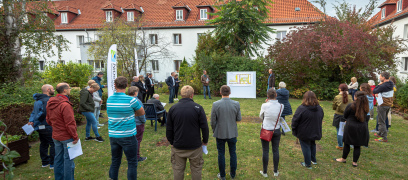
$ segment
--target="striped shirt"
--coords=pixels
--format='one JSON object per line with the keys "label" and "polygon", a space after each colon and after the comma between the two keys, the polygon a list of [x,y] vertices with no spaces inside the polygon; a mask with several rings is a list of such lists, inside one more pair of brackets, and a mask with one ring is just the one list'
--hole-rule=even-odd
{"label": "striped shirt", "polygon": [[139,110],[142,107],[140,101],[134,98],[123,93],[115,93],[107,99],[107,110],[109,126],[108,125],[109,133],[109,137],[117,138],[121,138],[135,136],[137,133],[136,129],[135,116],[135,111]]}

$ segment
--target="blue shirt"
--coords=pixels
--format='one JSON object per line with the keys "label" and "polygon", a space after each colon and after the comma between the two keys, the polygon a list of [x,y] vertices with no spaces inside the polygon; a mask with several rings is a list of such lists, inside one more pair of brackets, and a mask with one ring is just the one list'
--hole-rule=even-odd
{"label": "blue shirt", "polygon": [[[141,115],[143,116],[136,116],[135,118],[136,126],[140,125],[145,124],[146,120],[145,115]],[[134,97],[139,102],[143,108],[144,108],[143,104],[141,102],[138,98]]]}
{"label": "blue shirt", "polygon": [[117,138],[121,138],[135,136],[137,133],[135,119],[135,111],[139,110],[142,106],[140,102],[136,99],[123,93],[115,93],[107,99],[107,109],[108,119],[109,127],[108,125],[109,133],[109,137]]}

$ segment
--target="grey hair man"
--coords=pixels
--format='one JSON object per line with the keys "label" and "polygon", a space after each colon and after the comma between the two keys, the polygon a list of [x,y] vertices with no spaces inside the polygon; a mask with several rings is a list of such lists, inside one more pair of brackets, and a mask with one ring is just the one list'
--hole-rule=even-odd
{"label": "grey hair man", "polygon": [[[380,83],[374,88],[373,92],[377,98],[378,103],[377,107],[378,117],[378,129],[379,131],[380,132],[373,134],[379,138],[374,140],[380,142],[388,142],[387,136],[386,121],[387,115],[393,103],[393,96],[394,92],[393,89],[394,85],[392,81],[389,80],[390,74],[387,72],[382,72],[380,75],[380,79],[381,83]],[[381,105],[380,103],[380,99],[382,99],[383,103]]]}
{"label": "grey hair man", "polygon": [[162,121],[161,119],[157,120],[161,123],[161,126],[165,126],[166,120],[166,114],[167,114],[165,109],[164,108],[164,107],[160,100],[160,96],[157,94],[153,94],[152,98],[147,101],[147,103],[154,104],[156,111],[157,112],[161,112],[158,114],[158,118],[162,118]]}

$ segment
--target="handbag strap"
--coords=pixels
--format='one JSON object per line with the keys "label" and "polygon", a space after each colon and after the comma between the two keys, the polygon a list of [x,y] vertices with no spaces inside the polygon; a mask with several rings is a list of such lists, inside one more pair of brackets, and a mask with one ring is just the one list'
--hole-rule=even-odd
{"label": "handbag strap", "polygon": [[[276,124],[275,123],[274,131],[276,127],[281,115],[282,109],[282,103],[281,105],[280,112],[279,113]],[[263,122],[262,124],[262,129],[263,127]]]}

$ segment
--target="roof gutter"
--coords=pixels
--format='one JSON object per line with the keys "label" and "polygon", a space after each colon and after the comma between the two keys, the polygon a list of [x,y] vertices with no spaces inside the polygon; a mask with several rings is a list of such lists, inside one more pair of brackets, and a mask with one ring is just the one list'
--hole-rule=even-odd
{"label": "roof gutter", "polygon": [[408,18],[408,12],[406,12],[404,13],[399,15],[395,17],[380,23],[377,24],[373,27],[379,27],[386,24],[390,23],[395,20],[399,20],[400,18],[404,18],[406,15]]}

